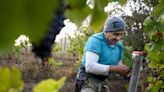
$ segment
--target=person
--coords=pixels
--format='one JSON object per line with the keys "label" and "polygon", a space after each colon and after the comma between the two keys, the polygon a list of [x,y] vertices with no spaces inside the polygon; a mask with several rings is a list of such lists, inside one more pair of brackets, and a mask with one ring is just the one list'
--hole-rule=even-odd
{"label": "person", "polygon": [[110,73],[117,73],[122,76],[127,76],[130,70],[127,66],[122,63],[123,51],[123,47],[122,42],[121,40],[125,30],[125,23],[122,17],[118,16],[111,16],[113,17],[108,17],[104,25],[103,30],[103,31],[98,33],[91,36],[86,43],[83,56],[82,63],[80,66],[77,76],[76,81],[76,85],[75,92],[100,92],[101,88],[100,84],[107,78]]}

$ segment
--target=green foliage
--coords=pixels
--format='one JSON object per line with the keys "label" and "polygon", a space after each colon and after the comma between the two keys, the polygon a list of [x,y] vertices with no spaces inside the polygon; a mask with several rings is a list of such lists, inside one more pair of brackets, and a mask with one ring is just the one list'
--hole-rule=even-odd
{"label": "green foliage", "polygon": [[5,68],[0,68],[0,72],[1,76],[0,77],[0,92],[19,92],[23,90],[23,85],[24,87],[23,82],[21,79],[21,74],[19,70],[15,67],[11,68],[13,69]]}
{"label": "green foliage", "polygon": [[84,48],[85,44],[88,39],[94,32],[90,30],[88,29],[90,28],[83,28],[79,31],[81,31],[80,34],[76,33],[75,34],[75,38],[70,38],[72,37],[68,36],[70,43],[70,45],[68,51],[72,53],[76,58],[77,56],[77,60],[75,64],[74,65],[76,69],[81,63],[82,57],[84,52]]}
{"label": "green foliage", "polygon": [[55,66],[59,66],[63,64],[62,62],[57,61],[53,58],[48,58],[48,63]]}
{"label": "green foliage", "polygon": [[58,8],[58,5],[60,0],[49,0],[45,1],[35,0],[6,0],[1,0],[0,3],[0,21],[1,19],[0,28],[0,51],[4,50],[14,44],[14,41],[19,35],[24,34],[29,36],[33,43],[34,42],[38,42],[45,32],[46,29],[48,28],[47,25],[52,17],[54,10],[55,12]]}
{"label": "green foliage", "polygon": [[155,21],[150,19],[150,17],[147,17],[145,21],[144,20],[144,25],[148,25],[145,27],[145,31],[151,32],[149,31],[154,31],[155,30],[154,26],[155,27],[154,25],[156,25]]}
{"label": "green foliage", "polygon": [[[0,68],[0,75],[1,73],[0,80],[0,92],[22,92],[24,85],[23,81],[21,79],[21,74],[19,70],[15,67],[14,67],[10,69],[8,68]],[[57,81],[53,80],[54,79],[49,79],[42,81],[33,88],[33,92],[58,92],[61,87],[63,86],[64,82],[66,79],[67,78],[63,77]]]}
{"label": "green foliage", "polygon": [[[164,69],[163,71],[164,65],[164,57],[163,59],[164,53],[164,36],[163,38],[164,32],[164,14],[163,10],[164,12],[163,0],[156,0],[157,3],[153,4],[151,3],[153,2],[147,2],[154,6],[153,12],[150,17],[146,19],[144,23],[145,27],[145,30],[149,35],[150,40],[149,43],[146,44],[145,48],[148,52],[148,54],[147,58],[150,60],[149,67],[153,70],[152,73],[157,73],[158,75],[158,77],[154,80],[150,77],[148,77],[149,85],[147,92],[159,92],[160,87],[161,88],[164,88],[164,81],[163,83],[164,75]],[[150,75],[151,77],[151,74]]]}
{"label": "green foliage", "polygon": [[62,50],[62,47],[60,46],[61,45],[55,44],[54,49],[53,47],[52,52],[58,52]]}
{"label": "green foliage", "polygon": [[66,4],[69,8],[65,11],[65,15],[73,22],[77,24],[75,25],[81,26],[82,21],[89,15],[90,10],[88,5],[87,5],[85,0],[66,0],[65,4],[66,2]]}
{"label": "green foliage", "polygon": [[53,80],[54,79],[50,79],[44,80],[42,81],[33,88],[33,92],[58,92],[59,90],[63,85],[66,79],[66,77],[63,77],[57,81]]}
{"label": "green foliage", "polygon": [[123,55],[123,64],[128,65],[126,66],[132,67],[133,66],[132,57],[132,47],[125,46],[124,48]]}
{"label": "green foliage", "polygon": [[9,50],[5,52],[5,55],[4,53],[0,53],[0,57],[11,56],[15,56],[18,60],[19,58],[19,57],[21,53],[20,54],[21,48],[22,47],[16,46],[12,46],[12,47],[8,49]]}
{"label": "green foliage", "polygon": [[99,30],[103,28],[103,25],[107,17],[107,15],[104,11],[104,7],[107,6],[107,5],[109,1],[110,0],[102,0],[104,1],[100,0],[95,0],[94,7],[92,10],[91,15],[92,15],[91,26],[92,26],[94,31],[97,32],[101,31]]}
{"label": "green foliage", "polygon": [[106,15],[103,8],[100,8],[100,7],[99,3],[95,3],[95,7],[92,12],[92,16],[91,25],[92,26],[94,31],[97,32],[101,31],[99,30],[103,28],[103,25],[107,17],[107,13]]}

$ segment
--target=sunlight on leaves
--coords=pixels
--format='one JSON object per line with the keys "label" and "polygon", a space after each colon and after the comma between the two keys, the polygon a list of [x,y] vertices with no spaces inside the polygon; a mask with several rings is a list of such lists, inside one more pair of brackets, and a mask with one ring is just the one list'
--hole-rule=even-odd
{"label": "sunlight on leaves", "polygon": [[22,80],[21,79],[21,74],[19,70],[15,67],[14,66],[11,70],[8,68],[0,68],[0,75],[1,73],[0,80],[0,92],[19,92],[23,90],[24,85]]}
{"label": "sunlight on leaves", "polygon": [[53,80],[54,79],[50,79],[44,80],[42,81],[33,88],[33,92],[58,92],[61,87],[62,89],[62,85],[63,86],[66,79],[66,77],[63,77],[57,81]]}

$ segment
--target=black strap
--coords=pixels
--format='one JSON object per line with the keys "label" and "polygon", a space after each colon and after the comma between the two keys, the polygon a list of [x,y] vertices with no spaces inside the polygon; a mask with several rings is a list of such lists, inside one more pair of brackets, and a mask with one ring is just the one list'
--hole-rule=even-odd
{"label": "black strap", "polygon": [[98,75],[88,73],[88,77],[93,79],[99,82],[104,81],[107,77],[108,76]]}
{"label": "black strap", "polygon": [[82,63],[80,66],[80,67],[78,75],[79,75],[77,79],[82,80],[84,80],[88,77],[96,80],[97,81],[104,81],[107,77],[108,76],[98,75],[93,74],[89,73],[86,73],[85,71],[85,67]]}

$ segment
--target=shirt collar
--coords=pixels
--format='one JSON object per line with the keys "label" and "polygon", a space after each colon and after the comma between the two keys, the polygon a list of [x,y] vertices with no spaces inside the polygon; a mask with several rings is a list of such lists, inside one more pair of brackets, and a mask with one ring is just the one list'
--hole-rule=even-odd
{"label": "shirt collar", "polygon": [[94,35],[92,36],[101,40],[106,39],[104,34],[105,33],[102,32],[98,33]]}

